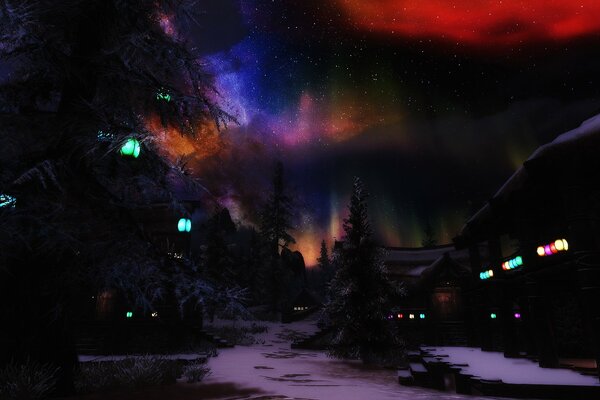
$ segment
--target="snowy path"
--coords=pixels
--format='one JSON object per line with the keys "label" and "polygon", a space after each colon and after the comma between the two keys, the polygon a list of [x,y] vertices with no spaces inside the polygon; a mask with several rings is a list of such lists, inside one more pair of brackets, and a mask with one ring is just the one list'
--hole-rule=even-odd
{"label": "snowy path", "polygon": [[214,392],[214,399],[297,399],[348,400],[359,399],[364,400],[407,399],[477,399],[477,397],[460,395],[398,385],[396,371],[365,367],[359,362],[347,362],[331,359],[319,352],[291,350],[289,341],[292,331],[307,333],[315,329],[309,324],[301,322],[287,325],[277,324],[269,324],[269,333],[263,336],[264,344],[249,347],[239,346],[232,349],[221,350],[219,356],[208,361],[213,374],[197,387],[213,391],[218,388],[227,389],[221,394]]}

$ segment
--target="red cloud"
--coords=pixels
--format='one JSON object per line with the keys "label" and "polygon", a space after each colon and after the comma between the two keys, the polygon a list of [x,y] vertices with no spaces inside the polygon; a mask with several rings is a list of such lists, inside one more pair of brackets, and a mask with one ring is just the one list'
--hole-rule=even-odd
{"label": "red cloud", "polygon": [[523,43],[570,39],[600,32],[600,0],[594,0],[356,0],[336,0],[341,8],[345,11],[350,22],[360,29],[396,36],[416,38],[430,38],[478,46],[491,45],[501,45],[508,46]]}

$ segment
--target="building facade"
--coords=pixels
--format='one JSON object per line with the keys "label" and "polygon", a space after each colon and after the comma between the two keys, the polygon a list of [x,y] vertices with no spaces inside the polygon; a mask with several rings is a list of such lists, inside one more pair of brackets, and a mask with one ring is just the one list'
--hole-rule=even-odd
{"label": "building facade", "polygon": [[[473,342],[485,350],[502,350],[507,357],[524,355],[537,359],[542,367],[557,367],[562,364],[568,364],[570,359],[588,359],[600,362],[600,156],[600,116],[596,116],[575,129],[559,136],[552,142],[539,148],[499,190],[487,204],[469,220],[455,240],[456,248],[468,250],[473,282],[477,282],[471,293],[475,299],[471,312],[477,328]],[[484,260],[478,250],[483,243],[489,248],[488,261]]]}
{"label": "building facade", "polygon": [[600,114],[584,122],[580,127],[559,136],[552,142],[537,149],[523,165],[476,214],[471,217],[454,241],[454,245],[428,249],[390,249],[386,262],[391,278],[405,283],[407,294],[390,317],[398,319],[405,332],[418,332],[416,342],[435,345],[464,344],[492,351],[502,351],[506,357],[527,357],[537,360],[543,368],[585,363],[588,372],[598,373],[600,356]]}

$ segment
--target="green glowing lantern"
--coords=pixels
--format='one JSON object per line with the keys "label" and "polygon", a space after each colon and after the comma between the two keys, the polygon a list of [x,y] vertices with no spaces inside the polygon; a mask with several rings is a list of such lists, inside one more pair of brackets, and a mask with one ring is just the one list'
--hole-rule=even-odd
{"label": "green glowing lantern", "polygon": [[183,218],[179,219],[177,227],[179,232],[190,232],[191,230],[191,220],[187,218]]}
{"label": "green glowing lantern", "polygon": [[120,150],[120,154],[124,156],[130,156],[136,158],[138,158],[139,155],[141,150],[140,144],[138,140],[134,138],[128,138],[122,146]]}
{"label": "green glowing lantern", "polygon": [[16,204],[16,198],[12,196],[5,194],[0,194],[0,208],[9,207],[15,208]]}
{"label": "green glowing lantern", "polygon": [[497,318],[497,314],[495,313],[491,313],[490,316],[491,319],[495,319]]}
{"label": "green glowing lantern", "polygon": [[156,99],[160,101],[160,100],[168,102],[170,102],[172,98],[170,94],[167,92],[160,90],[162,91],[158,91],[156,95]]}
{"label": "green glowing lantern", "polygon": [[421,318],[419,319],[425,319],[425,314],[424,313],[420,313],[419,317]]}
{"label": "green glowing lantern", "polygon": [[133,316],[133,312],[131,311],[127,311],[126,314],[126,318],[132,318]]}

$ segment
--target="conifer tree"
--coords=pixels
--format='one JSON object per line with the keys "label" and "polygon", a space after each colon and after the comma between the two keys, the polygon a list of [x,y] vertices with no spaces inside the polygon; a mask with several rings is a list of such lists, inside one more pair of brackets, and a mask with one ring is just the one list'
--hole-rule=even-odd
{"label": "conifer tree", "polygon": [[381,253],[373,241],[367,213],[367,194],[360,179],[355,177],[352,195],[349,206],[349,215],[344,221],[345,234],[342,246],[337,250],[334,258],[335,274],[330,286],[329,299],[325,309],[326,322],[333,331],[332,341],[329,350],[331,355],[343,358],[360,359],[366,362],[385,359],[391,348],[397,348],[399,342],[392,330],[388,321],[395,289],[387,279]]}
{"label": "conifer tree", "polygon": [[272,181],[272,190],[262,211],[261,216],[261,234],[267,244],[270,253],[275,254],[280,254],[280,250],[295,242],[289,231],[293,229],[291,221],[292,217],[292,199],[287,195],[284,182],[284,170],[282,162],[278,161],[275,166],[275,169]]}
{"label": "conifer tree", "polygon": [[326,242],[322,240],[320,251],[320,255],[318,259],[317,259],[319,275],[319,290],[324,294],[326,294],[326,289],[334,275],[334,271],[331,258],[330,258]]}
{"label": "conifer tree", "polygon": [[320,255],[317,259],[319,269],[323,271],[325,271],[329,270],[331,266],[331,262],[329,256],[327,246],[325,240],[322,240],[321,245],[320,251]]}
{"label": "conifer tree", "polygon": [[9,362],[38,361],[59,367],[57,395],[72,392],[72,374],[76,361],[70,313],[80,304],[81,297],[105,287],[117,287],[131,304],[147,310],[171,287],[187,304],[210,288],[188,274],[193,268],[178,270],[179,264],[153,246],[143,229],[132,216],[132,210],[149,206],[158,199],[183,212],[171,189],[171,182],[188,180],[177,167],[161,155],[149,127],[153,119],[186,135],[193,135],[198,125],[215,124],[220,127],[234,119],[215,105],[216,91],[211,77],[178,28],[194,20],[198,2],[190,0],[91,0],[87,1],[0,0],[0,58],[11,67],[10,77],[1,81],[0,96],[0,192],[16,199],[15,207],[0,208],[0,317],[3,322],[2,343],[12,343],[0,353],[0,367]]}
{"label": "conifer tree", "polygon": [[424,230],[424,237],[421,243],[423,247],[432,247],[436,245],[437,243],[437,239],[436,239],[434,230],[429,221],[428,219]]}
{"label": "conifer tree", "polygon": [[276,164],[272,182],[272,190],[261,213],[260,230],[264,245],[264,270],[261,275],[264,279],[263,284],[265,297],[269,299],[271,311],[280,311],[285,297],[287,280],[289,274],[283,270],[280,256],[281,250],[287,248],[290,243],[296,242],[289,232],[292,228],[292,201],[285,190],[283,165],[279,160]]}

